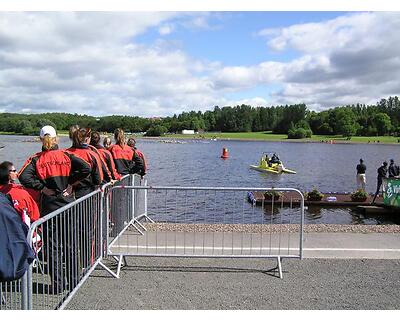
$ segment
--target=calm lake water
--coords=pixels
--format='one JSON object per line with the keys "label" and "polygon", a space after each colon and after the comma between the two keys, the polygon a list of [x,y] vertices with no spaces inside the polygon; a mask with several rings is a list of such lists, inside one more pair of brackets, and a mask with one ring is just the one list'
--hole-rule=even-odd
{"label": "calm lake water", "polygon": [[[302,191],[309,191],[315,186],[322,192],[352,192],[356,189],[355,168],[360,158],[363,158],[367,167],[367,191],[373,193],[376,187],[376,170],[384,160],[394,158],[396,162],[400,163],[400,147],[396,145],[304,143],[294,142],[225,141],[194,140],[182,141],[182,143],[165,143],[159,140],[138,139],[137,143],[139,149],[145,153],[148,164],[148,172],[147,177],[149,185],[170,186],[186,186],[267,187],[290,187],[297,188]],[[307,223],[369,224],[396,223],[393,218],[381,216],[370,216],[366,217],[348,209],[339,209],[309,208],[306,213],[306,219]],[[14,162],[16,168],[20,168],[26,159],[41,148],[40,142],[32,142],[34,137],[18,136],[0,136],[0,144],[6,147],[0,151],[0,161],[7,160]],[[294,175],[289,174],[275,175],[259,172],[249,169],[249,165],[258,163],[261,152],[277,152],[286,167],[298,172]],[[223,161],[220,157],[223,146],[229,149],[229,159]],[[61,137],[60,147],[69,147],[70,141],[65,137]]]}

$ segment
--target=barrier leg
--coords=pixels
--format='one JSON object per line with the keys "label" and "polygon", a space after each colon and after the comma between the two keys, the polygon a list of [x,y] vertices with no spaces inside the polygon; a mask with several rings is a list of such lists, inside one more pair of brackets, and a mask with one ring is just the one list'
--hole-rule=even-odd
{"label": "barrier leg", "polygon": [[99,265],[104,269],[115,278],[119,278],[119,272],[117,273],[114,272],[106,266],[105,266],[100,260]]}
{"label": "barrier leg", "polygon": [[279,274],[279,278],[282,279],[283,277],[282,270],[282,266],[281,261],[282,263],[282,259],[281,257],[277,257],[277,266]]}

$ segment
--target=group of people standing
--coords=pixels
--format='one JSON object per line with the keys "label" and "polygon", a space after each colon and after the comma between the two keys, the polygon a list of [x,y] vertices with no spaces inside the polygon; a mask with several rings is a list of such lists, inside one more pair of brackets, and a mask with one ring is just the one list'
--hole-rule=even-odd
{"label": "group of people standing", "polygon": [[[377,170],[377,187],[371,204],[375,203],[376,198],[380,191],[385,177],[386,178],[400,178],[400,168],[394,161],[394,159],[390,159],[389,167],[387,161],[384,161],[381,166]],[[366,179],[366,166],[363,159],[359,159],[359,163],[356,167],[357,175],[356,174],[357,184],[357,188],[365,191]]]}
{"label": "group of people standing", "polygon": [[[146,161],[143,153],[136,149],[135,140],[131,137],[127,142],[123,129],[116,129],[114,133],[115,144],[111,144],[111,139],[107,136],[101,145],[101,134],[88,128],[82,128],[76,125],[70,128],[69,135],[73,145],[66,149],[60,149],[58,145],[59,139],[55,129],[51,126],[44,126],[40,131],[40,139],[42,143],[42,150],[28,158],[18,173],[13,164],[7,160],[0,164],[0,192],[8,195],[12,200],[16,209],[20,211],[24,210],[27,214],[29,219],[33,221],[73,201],[82,197],[108,182],[114,183],[126,174],[138,174],[143,177],[146,173]],[[14,183],[18,178],[21,185]]]}
{"label": "group of people standing", "polygon": [[[143,177],[146,173],[147,167],[144,154],[135,148],[136,141],[132,138],[127,140],[123,130],[118,128],[114,133],[115,144],[111,144],[111,139],[107,136],[101,145],[101,133],[74,124],[69,131],[69,136],[72,143],[70,147],[65,149],[59,149],[59,138],[53,126],[44,126],[40,131],[40,140],[42,144],[42,150],[29,157],[18,172],[12,162],[5,161],[0,164],[0,191],[9,199],[10,203],[28,226],[32,222],[88,194],[107,183],[113,184],[126,174],[138,174]],[[51,278],[58,284],[55,276]],[[15,182],[18,178],[20,185]],[[53,230],[46,230],[51,234]]]}

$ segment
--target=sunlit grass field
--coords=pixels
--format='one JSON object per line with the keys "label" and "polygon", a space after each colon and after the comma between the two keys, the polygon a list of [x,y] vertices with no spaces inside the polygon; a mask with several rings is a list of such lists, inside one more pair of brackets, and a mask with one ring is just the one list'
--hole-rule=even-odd
{"label": "sunlit grass field", "polygon": [[221,133],[205,133],[190,135],[177,134],[165,135],[166,138],[185,139],[224,139],[254,140],[277,141],[310,142],[329,142],[347,143],[390,143],[395,144],[400,143],[400,137],[386,136],[362,137],[357,136],[350,139],[340,136],[318,135],[314,135],[310,138],[302,139],[288,139],[286,134],[274,134],[268,130],[264,132],[257,132]]}
{"label": "sunlit grass field", "polygon": [[[175,134],[167,134],[161,138],[186,139],[221,139],[244,140],[278,141],[301,142],[313,142],[342,143],[377,143],[396,144],[400,144],[400,137],[386,136],[377,136],[367,137],[355,136],[350,139],[340,136],[318,135],[314,135],[310,138],[302,139],[288,139],[286,134],[274,134],[268,130],[263,132],[239,132],[235,133],[219,132],[209,132],[191,135]],[[61,136],[68,136],[68,130],[61,130],[57,132]],[[10,132],[0,132],[0,135],[13,135],[16,133]],[[112,132],[106,135],[113,137]],[[134,134],[132,136],[141,137]]]}

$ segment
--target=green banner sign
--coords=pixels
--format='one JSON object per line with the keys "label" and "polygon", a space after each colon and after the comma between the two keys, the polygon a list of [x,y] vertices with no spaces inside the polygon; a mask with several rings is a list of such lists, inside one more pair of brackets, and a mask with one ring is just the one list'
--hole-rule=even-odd
{"label": "green banner sign", "polygon": [[389,206],[400,207],[400,179],[396,179],[390,178],[386,180],[386,185],[384,193],[384,204]]}

